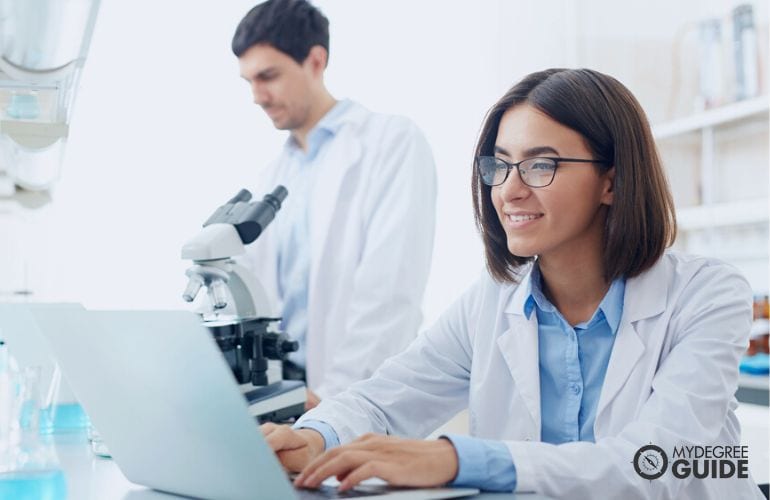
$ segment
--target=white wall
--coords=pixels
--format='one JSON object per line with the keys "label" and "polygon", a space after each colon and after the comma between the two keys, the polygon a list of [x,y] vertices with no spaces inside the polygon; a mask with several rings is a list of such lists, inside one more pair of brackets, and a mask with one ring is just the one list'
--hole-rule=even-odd
{"label": "white wall", "polygon": [[[19,269],[26,267],[27,284],[36,292],[36,300],[75,300],[91,307],[183,308],[180,297],[186,264],[179,259],[180,245],[197,230],[210,212],[241,187],[252,186],[260,168],[276,154],[284,139],[253,103],[228,46],[235,26],[254,1],[186,2],[181,0],[124,2],[104,0],[76,104],[62,178],[51,205],[25,215],[24,230],[0,226],[14,240],[0,262],[0,275],[24,279]],[[473,225],[469,183],[472,150],[485,110],[513,83],[528,72],[554,66],[590,65],[615,74],[637,93],[654,118],[662,116],[661,103],[670,95],[664,82],[668,66],[656,63],[650,49],[668,62],[677,26],[710,15],[719,2],[671,2],[660,0],[642,5],[598,0],[505,1],[493,0],[466,2],[387,0],[318,0],[331,22],[331,56],[326,81],[335,96],[354,98],[374,110],[408,115],[422,127],[433,147],[439,174],[438,222],[434,260],[425,301],[426,320],[432,321],[483,269],[482,249]]]}
{"label": "white wall", "polygon": [[51,268],[35,291],[41,300],[73,300],[94,307],[144,307],[167,308],[183,306],[180,297],[186,265],[178,258],[182,242],[195,233],[210,212],[238,189],[255,181],[257,169],[276,153],[282,139],[252,104],[249,89],[238,76],[237,61],[228,47],[235,26],[252,2],[227,2],[217,5],[201,2],[126,2],[104,1],[102,5],[76,105],[61,183],[40,221],[41,233],[48,233],[47,258]]}
{"label": "white wall", "polygon": [[[91,307],[180,308],[185,265],[179,258],[179,248],[213,209],[241,187],[252,185],[260,167],[276,154],[284,138],[252,103],[248,88],[241,80],[229,44],[235,25],[253,3],[242,1],[212,5],[199,2],[105,2],[102,6],[77,102],[62,178],[51,205],[35,213],[35,243],[27,246],[27,261],[40,271],[32,281],[37,300],[79,301]],[[439,171],[438,221],[435,257],[425,303],[426,318],[431,322],[483,269],[481,246],[473,224],[470,194],[470,164],[475,139],[486,109],[519,77],[533,69],[566,63],[560,42],[522,58],[520,66],[502,63],[531,42],[527,33],[504,21],[512,6],[498,1],[474,2],[472,10],[465,3],[390,1],[347,2],[338,0],[317,2],[331,20],[331,57],[326,81],[335,96],[354,98],[373,110],[407,115],[421,125],[433,147]],[[544,5],[531,1],[520,3],[528,24],[547,17],[559,27],[567,24],[563,0]]]}

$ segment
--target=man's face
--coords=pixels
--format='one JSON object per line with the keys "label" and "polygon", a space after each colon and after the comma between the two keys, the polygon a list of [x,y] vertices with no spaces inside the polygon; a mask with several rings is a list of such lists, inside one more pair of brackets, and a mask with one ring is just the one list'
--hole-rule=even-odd
{"label": "man's face", "polygon": [[309,57],[303,64],[299,64],[288,55],[266,44],[259,44],[251,47],[239,57],[240,74],[250,84],[255,103],[263,108],[278,130],[293,130],[302,127],[307,120],[310,113],[313,87],[316,77]]}

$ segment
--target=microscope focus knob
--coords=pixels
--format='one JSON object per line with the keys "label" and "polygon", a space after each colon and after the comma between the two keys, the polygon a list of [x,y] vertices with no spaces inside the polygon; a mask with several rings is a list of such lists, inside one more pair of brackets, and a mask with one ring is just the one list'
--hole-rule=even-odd
{"label": "microscope focus knob", "polygon": [[284,340],[281,345],[281,349],[282,351],[287,353],[292,352],[296,352],[299,348],[299,341]]}
{"label": "microscope focus knob", "polygon": [[266,358],[277,360],[284,360],[288,353],[297,351],[299,347],[298,341],[288,340],[285,336],[274,333],[266,333],[263,338],[263,352]]}

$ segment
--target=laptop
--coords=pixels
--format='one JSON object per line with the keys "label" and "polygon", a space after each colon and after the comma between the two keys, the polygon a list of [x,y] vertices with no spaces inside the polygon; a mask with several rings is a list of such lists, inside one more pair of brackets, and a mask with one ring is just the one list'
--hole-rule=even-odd
{"label": "laptop", "polygon": [[[45,384],[54,377],[54,358],[46,340],[35,323],[31,310],[37,305],[22,303],[0,303],[0,339],[4,339],[10,352],[15,358],[21,367],[38,366],[42,367],[41,380]],[[66,380],[61,380],[59,387],[59,391],[56,396],[57,402],[74,402],[75,398]],[[86,311],[80,304],[56,304],[55,307],[73,307]]]}
{"label": "laptop", "polygon": [[263,438],[257,423],[251,416],[236,381],[215,342],[196,314],[183,311],[88,311],[73,305],[37,306],[29,308],[40,330],[46,338],[75,394],[104,440],[115,462],[130,481],[163,492],[195,497],[218,499],[366,498],[409,499],[453,498],[477,494],[479,490],[458,488],[400,489],[368,484],[351,492],[340,493],[333,487],[311,490],[294,489],[284,470]]}

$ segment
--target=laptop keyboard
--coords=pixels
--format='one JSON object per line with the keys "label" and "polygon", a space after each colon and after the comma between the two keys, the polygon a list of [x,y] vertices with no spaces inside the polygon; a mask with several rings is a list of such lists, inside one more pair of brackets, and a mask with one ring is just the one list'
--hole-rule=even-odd
{"label": "laptop keyboard", "polygon": [[317,489],[313,490],[307,489],[296,489],[298,496],[301,500],[330,499],[358,498],[385,494],[393,489],[385,485],[368,485],[359,487],[355,489],[343,492],[339,492],[336,486],[322,485]]}

